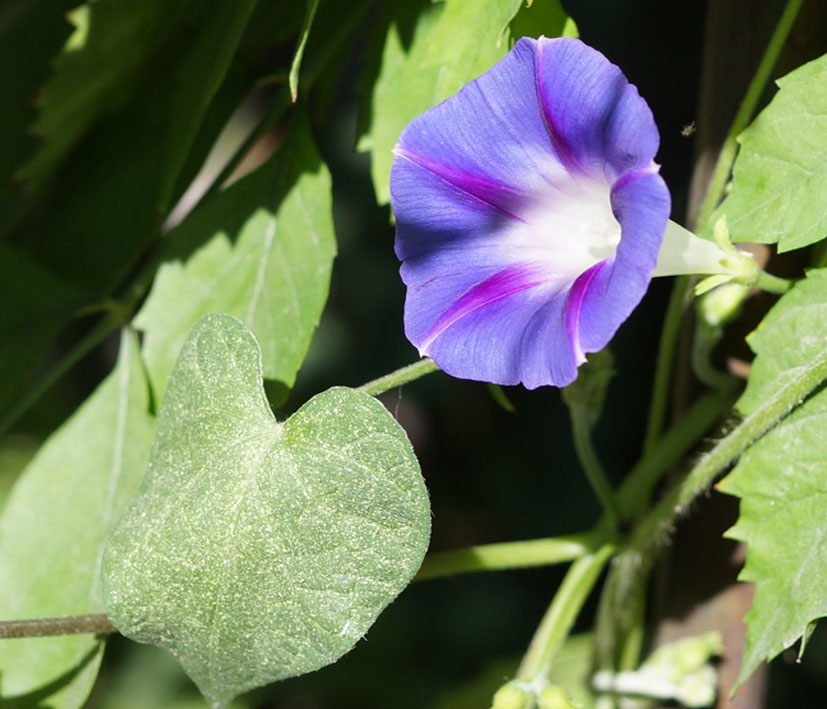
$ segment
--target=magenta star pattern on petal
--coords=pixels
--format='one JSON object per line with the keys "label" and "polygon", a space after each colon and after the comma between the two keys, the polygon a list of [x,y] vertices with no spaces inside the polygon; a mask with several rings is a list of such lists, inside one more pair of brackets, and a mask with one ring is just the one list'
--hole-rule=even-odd
{"label": "magenta star pattern on petal", "polygon": [[660,140],[650,109],[619,69],[595,50],[574,39],[523,39],[495,67],[407,125],[397,144],[391,178],[391,197],[397,225],[395,250],[402,263],[400,273],[406,286],[405,329],[408,339],[447,373],[458,377],[533,388],[545,385],[564,386],[574,380],[586,354],[603,348],[641,300],[649,284],[670,211],[670,195],[653,160]]}

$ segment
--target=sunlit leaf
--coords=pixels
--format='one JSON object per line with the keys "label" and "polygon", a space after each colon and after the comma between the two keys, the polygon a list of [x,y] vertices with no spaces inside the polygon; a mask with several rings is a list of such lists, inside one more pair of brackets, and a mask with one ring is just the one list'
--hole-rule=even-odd
{"label": "sunlit leaf", "polygon": [[226,312],[240,317],[253,331],[262,346],[265,377],[292,386],[326,301],[335,246],[331,211],[330,178],[315,149],[306,123],[297,115],[294,126],[277,153],[263,166],[222,192],[215,193],[170,234],[170,245],[181,261],[172,257],[160,270],[148,300],[135,322],[146,333],[145,354],[155,391],[159,399],[183,341],[197,321],[209,312]]}
{"label": "sunlit leaf", "polygon": [[[746,646],[739,681],[744,681],[762,661],[771,659],[803,635],[811,622],[827,614],[827,490],[824,485],[827,475],[827,389],[814,394],[742,455],[735,469],[718,485],[722,491],[740,497],[740,519],[727,535],[747,543],[747,563],[739,578],[756,583],[754,602],[746,618],[748,625]],[[748,388],[739,403],[739,409],[747,415],[778,390],[806,363],[823,354],[827,337],[827,269],[813,271],[781,299],[748,340],[757,355],[749,376]]]}
{"label": "sunlit leaf", "polygon": [[252,333],[235,317],[213,314],[202,319],[185,343],[169,382],[144,483],[138,496],[112,534],[104,559],[103,582],[107,612],[122,634],[170,649],[214,706],[222,706],[247,689],[323,667],[350,650],[415,573],[427,547],[430,518],[427,494],[412,449],[403,431],[382,405],[367,395],[347,389],[332,389],[313,398],[285,423],[275,422],[262,388],[261,354]]}
{"label": "sunlit leaf", "polygon": [[734,241],[777,243],[781,252],[803,247],[827,237],[827,201],[823,198],[827,190],[827,55],[799,68],[778,81],[779,91],[770,104],[740,137],[741,148],[734,165],[732,192],[708,223],[713,224],[721,212],[725,214]]}
{"label": "sunlit leaf", "polygon": [[[0,619],[24,619],[103,612],[99,576],[103,544],[111,526],[137,490],[146,464],[155,421],[147,414],[148,390],[134,333],[123,334],[118,363],[114,371],[76,413],[48,439],[14,486],[0,521]],[[34,692],[41,706],[64,709],[82,706],[96,676],[102,648],[100,641],[90,634],[59,637],[6,640],[0,642],[0,703]]]}

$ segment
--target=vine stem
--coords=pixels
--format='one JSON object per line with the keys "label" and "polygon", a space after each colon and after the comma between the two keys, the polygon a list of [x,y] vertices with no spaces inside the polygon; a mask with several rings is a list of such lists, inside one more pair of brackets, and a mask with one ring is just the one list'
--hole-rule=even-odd
{"label": "vine stem", "polygon": [[571,561],[597,550],[605,541],[606,535],[597,531],[581,534],[503,543],[482,545],[430,554],[425,559],[421,568],[414,578],[413,582],[470,572],[503,570],[548,565]]}
{"label": "vine stem", "polygon": [[33,404],[79,361],[112,333],[123,325],[127,318],[123,313],[123,309],[114,306],[99,323],[52,366],[32,388],[13,406],[0,418],[0,435],[6,433]]}
{"label": "vine stem", "polygon": [[757,105],[763,90],[802,4],[803,0],[788,0],[785,8],[737,112],[720,152],[703,201],[700,206],[694,220],[695,225],[701,229],[705,226],[723,196],[738,148],[737,138],[748,124]]}
{"label": "vine stem", "polygon": [[356,388],[357,391],[369,394],[375,396],[393,388],[406,384],[428,374],[439,370],[438,366],[430,358],[423,358],[419,361],[396,370]]}
{"label": "vine stem", "polygon": [[581,407],[577,406],[570,406],[570,416],[576,453],[589,483],[603,508],[604,515],[612,529],[617,529],[622,516],[621,509],[614,492],[594,449],[590,433],[590,428],[584,419]]}
{"label": "vine stem", "polygon": [[571,565],[540,624],[523,659],[517,674],[517,680],[532,681],[537,677],[548,673],[554,656],[568,636],[580,610],[588,597],[605,565],[616,549],[615,544],[607,543],[593,553],[581,557]]}
{"label": "vine stem", "polygon": [[684,309],[689,295],[691,280],[689,276],[679,276],[675,280],[666,313],[659,343],[655,374],[643,450],[644,457],[652,450],[664,427],[668,403],[674,357]]}
{"label": "vine stem", "polygon": [[794,281],[773,275],[761,270],[755,285],[759,288],[767,292],[777,294],[785,294],[792,286]]}
{"label": "vine stem", "polygon": [[827,379],[827,350],[803,367],[798,368],[799,374],[772,395],[696,464],[683,481],[672,490],[636,527],[626,549],[640,555],[641,560],[645,560],[665,541],[678,518],[685,513],[688,506],[698,495],[709,487],[717,475],[745,450],[775,425],[795,407],[800,404],[819,386]]}
{"label": "vine stem", "polygon": [[39,637],[87,633],[101,634],[117,632],[117,630],[105,614],[89,614],[50,618],[44,618],[25,620],[0,621],[0,639],[10,638]]}

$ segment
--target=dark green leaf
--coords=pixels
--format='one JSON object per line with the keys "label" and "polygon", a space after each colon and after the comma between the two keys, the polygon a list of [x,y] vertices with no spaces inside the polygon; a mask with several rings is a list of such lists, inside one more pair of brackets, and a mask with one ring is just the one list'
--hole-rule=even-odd
{"label": "dark green leaf", "polygon": [[27,132],[36,115],[35,104],[41,87],[51,71],[53,59],[73,30],[65,15],[76,3],[70,0],[5,0],[0,6],[0,83],[3,109],[0,113],[0,205],[12,190],[12,173],[35,149],[38,142]]}
{"label": "dark green leaf", "polygon": [[[123,333],[117,368],[71,418],[48,439],[14,486],[0,521],[0,619],[23,619],[103,612],[99,576],[104,539],[139,486],[152,438],[154,421],[147,413],[148,390],[134,333]],[[102,647],[91,634],[59,637],[5,640],[0,643],[0,692],[3,702],[35,691],[42,706],[65,709],[82,706],[96,676]]]}
{"label": "dark green leaf", "polygon": [[237,0],[229,3],[219,3],[201,26],[194,43],[178,70],[176,80],[178,89],[173,96],[167,138],[168,147],[161,171],[163,183],[160,191],[159,206],[163,208],[168,207],[176,180],[204,118],[214,97],[225,77],[250,16],[258,0]]}
{"label": "dark green leaf", "polygon": [[165,0],[144,0],[138,3],[127,3],[122,0],[100,0],[83,6],[75,20],[84,23],[88,29],[81,41],[66,47],[56,66],[54,75],[45,86],[39,101],[40,113],[35,125],[35,134],[44,141],[33,160],[24,167],[22,174],[35,190],[52,172],[71,148],[97,120],[121,106],[131,97],[131,93],[176,17],[176,11]]}
{"label": "dark green leaf", "polygon": [[261,354],[253,336],[236,317],[213,314],[202,319],[185,343],[169,382],[144,483],[138,496],[112,534],[104,559],[103,580],[107,612],[120,631],[133,639],[169,647],[214,706],[223,706],[241,691],[328,665],[352,648],[418,569],[428,542],[430,516],[427,494],[411,447],[402,429],[376,399],[348,389],[333,389],[316,396],[285,423],[276,423],[263,392]]}
{"label": "dark green leaf", "polygon": [[81,306],[89,304],[89,297],[37,264],[9,245],[0,243],[0,339],[0,411],[6,408],[30,382],[29,375],[41,359],[45,350]]}

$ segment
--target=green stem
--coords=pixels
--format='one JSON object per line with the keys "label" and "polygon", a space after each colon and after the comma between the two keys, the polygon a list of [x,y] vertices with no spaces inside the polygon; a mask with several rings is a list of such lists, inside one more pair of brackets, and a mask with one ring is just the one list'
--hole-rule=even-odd
{"label": "green stem", "polygon": [[767,292],[778,294],[784,294],[792,287],[793,281],[773,275],[761,270],[757,281],[755,285],[759,288]]}
{"label": "green stem", "polygon": [[671,385],[673,361],[682,317],[689,293],[691,281],[689,276],[679,276],[675,280],[664,320],[661,334],[649,413],[643,448],[644,457],[652,450],[664,427]]}
{"label": "green stem", "polygon": [[524,657],[517,674],[517,678],[526,681],[533,681],[537,676],[548,674],[552,660],[568,635],[581,609],[592,590],[608,560],[615,551],[615,546],[609,543],[604,545],[595,552],[581,557],[572,564],[541,622]]}
{"label": "green stem", "polygon": [[590,428],[584,420],[581,406],[570,406],[570,411],[573,435],[576,453],[589,483],[602,505],[605,517],[609,525],[616,530],[622,517],[622,513],[614,492],[594,449],[590,433]]}
{"label": "green stem", "polygon": [[637,526],[627,548],[642,560],[650,560],[657,548],[666,541],[678,518],[685,513],[689,504],[702,492],[708,488],[717,476],[738,456],[804,400],[827,379],[827,350],[800,369],[798,375],[765,400],[763,404],[722,440],[694,466],[685,479],[670,492]]}
{"label": "green stem", "polygon": [[463,549],[440,552],[428,555],[413,580],[420,581],[463,573],[482,571],[492,571],[550,565],[574,560],[599,548],[605,542],[606,534],[590,532],[582,534],[504,543],[473,546]]}
{"label": "green stem", "polygon": [[750,83],[719,154],[714,171],[709,183],[705,197],[697,212],[694,223],[697,228],[703,228],[706,224],[723,196],[738,148],[737,138],[749,123],[780,52],[792,27],[803,0],[788,0],[787,4],[758,67]]}
{"label": "green stem", "polygon": [[648,501],[654,488],[666,471],[682,459],[705,433],[732,407],[733,397],[719,392],[709,392],[698,399],[656,444],[650,452],[637,463],[618,490],[618,499],[625,516],[640,517],[648,507]]}
{"label": "green stem", "polygon": [[419,361],[401,368],[397,370],[367,383],[355,390],[375,396],[393,388],[401,386],[428,374],[439,370],[436,364],[429,358],[424,358]]}
{"label": "green stem", "polygon": [[120,308],[113,308],[85,337],[78,342],[55,363],[18,402],[7,411],[0,420],[0,435],[6,433],[33,404],[57,381],[82,358],[114,331],[122,326],[125,321],[126,317]]}
{"label": "green stem", "polygon": [[117,630],[105,614],[90,614],[61,617],[24,620],[0,621],[0,638],[12,638],[39,637],[74,634],[89,633],[99,634],[116,632]]}

